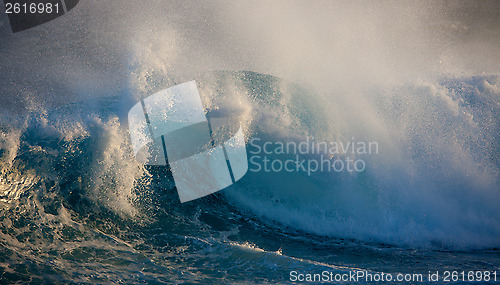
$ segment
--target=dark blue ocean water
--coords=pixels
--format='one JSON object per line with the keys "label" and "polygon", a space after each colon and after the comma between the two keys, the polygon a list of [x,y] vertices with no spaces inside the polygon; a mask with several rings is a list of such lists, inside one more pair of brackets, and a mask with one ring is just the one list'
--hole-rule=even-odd
{"label": "dark blue ocean water", "polygon": [[[140,165],[132,155],[125,112],[135,103],[126,90],[118,95],[86,98],[56,107],[33,106],[27,112],[2,111],[0,124],[0,204],[0,280],[4,283],[34,283],[211,284],[257,284],[292,283],[299,274],[331,274],[343,277],[358,271],[376,276],[390,273],[394,281],[398,274],[422,274],[424,283],[442,284],[445,271],[461,273],[492,271],[500,275],[500,178],[499,174],[500,88],[498,76],[438,79],[432,82],[409,83],[393,88],[367,90],[366,101],[352,105],[332,100],[336,94],[313,94],[308,89],[271,76],[250,72],[213,72],[185,79],[197,81],[206,111],[236,112],[244,127],[249,152],[251,138],[260,138],[261,142],[300,141],[309,136],[324,141],[378,141],[380,153],[364,157],[367,169],[359,173],[316,173],[310,176],[302,172],[249,172],[240,181],[220,192],[188,203],[180,204],[171,174],[166,167]],[[364,278],[357,280],[347,279],[346,284],[375,283]],[[428,280],[429,273],[440,273],[439,283]]]}

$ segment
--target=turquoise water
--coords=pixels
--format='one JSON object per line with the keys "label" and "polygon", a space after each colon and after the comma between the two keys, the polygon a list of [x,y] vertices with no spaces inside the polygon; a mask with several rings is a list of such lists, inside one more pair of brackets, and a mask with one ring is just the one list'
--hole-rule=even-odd
{"label": "turquoise water", "polygon": [[[386,284],[386,280],[351,279],[352,274],[392,277],[395,284],[438,284],[463,282],[476,280],[479,285],[500,272],[500,79],[499,5],[492,1],[376,3],[350,1],[278,2],[85,0],[57,19],[18,33],[11,32],[7,15],[0,12],[0,284],[291,284],[302,279],[329,276],[344,284]],[[220,192],[186,203],[181,203],[169,168],[143,165],[134,158],[129,135],[127,115],[131,107],[156,92],[195,79],[208,120],[219,116],[243,128],[250,170],[241,180]],[[363,171],[254,170],[256,161],[298,162],[347,160],[363,161]],[[374,142],[378,150],[368,153],[278,152],[279,144],[302,144]],[[397,281],[398,276],[423,279]]]}
{"label": "turquoise water", "polygon": [[392,90],[372,90],[373,105],[382,113],[380,120],[387,124],[387,133],[370,131],[372,127],[332,126],[328,121],[343,118],[325,101],[309,101],[316,95],[297,85],[271,76],[249,72],[214,72],[196,76],[203,102],[209,114],[213,111],[237,113],[244,127],[247,140],[258,137],[265,141],[299,141],[308,135],[328,141],[353,136],[380,142],[380,152],[375,156],[366,157],[367,169],[360,173],[316,173],[310,176],[300,172],[280,173],[249,172],[242,180],[220,192],[185,204],[180,204],[171,174],[165,167],[143,166],[135,162],[128,139],[126,115],[127,106],[135,103],[126,94],[81,101],[53,109],[34,108],[26,113],[12,115],[4,112],[1,127],[2,140],[1,221],[1,278],[3,282],[36,283],[138,283],[161,284],[181,283],[218,284],[238,284],[292,283],[292,272],[307,274],[348,274],[359,270],[375,274],[423,274],[425,284],[430,271],[498,271],[500,262],[499,239],[500,234],[498,156],[499,105],[498,77],[449,78],[426,84],[408,84]]}

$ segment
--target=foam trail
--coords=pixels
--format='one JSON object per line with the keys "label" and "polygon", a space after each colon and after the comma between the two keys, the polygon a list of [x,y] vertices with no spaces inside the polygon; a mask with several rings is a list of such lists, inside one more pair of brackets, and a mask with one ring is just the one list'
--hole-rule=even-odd
{"label": "foam trail", "polygon": [[[382,154],[369,160],[369,169],[363,177],[334,177],[306,197],[302,197],[304,189],[270,192],[258,185],[246,197],[228,193],[233,202],[246,206],[258,215],[288,224],[300,219],[299,227],[310,232],[399,243],[439,242],[448,244],[488,246],[498,244],[498,210],[494,206],[498,199],[498,74],[499,58],[497,5],[489,2],[483,6],[475,3],[436,4],[422,3],[374,4],[365,2],[333,3],[328,1],[305,4],[298,2],[207,4],[177,2],[151,1],[146,5],[133,1],[90,1],[80,3],[74,12],[33,30],[11,37],[5,25],[0,26],[2,51],[2,79],[13,84],[0,84],[2,98],[12,111],[27,114],[39,107],[46,110],[81,101],[87,102],[84,119],[95,110],[107,105],[100,101],[114,96],[122,99],[121,111],[139,100],[184,78],[215,70],[251,70],[300,83],[308,90],[298,96],[290,96],[283,85],[283,94],[272,103],[247,95],[251,92],[233,81],[222,86],[236,96],[234,106],[244,110],[246,123],[260,124],[262,133],[271,133],[280,138],[301,137],[311,133],[326,140],[344,140],[351,137],[379,141]],[[125,145],[127,140],[122,121],[111,115],[105,118],[89,119],[82,125],[68,124],[64,132],[71,134],[71,128],[86,129],[87,123],[104,136],[96,145],[104,165],[96,166],[93,180],[101,189],[106,187],[98,172],[110,173],[120,187],[130,189],[137,173]],[[11,150],[1,158],[11,162],[21,141],[15,131],[1,142]],[[132,213],[124,201],[104,198],[112,208],[123,208]],[[268,95],[257,77],[252,88]],[[203,102],[209,107],[215,95]],[[307,124],[304,117],[317,118]],[[192,19],[199,19],[203,14],[203,25]],[[306,114],[304,110],[314,104],[314,108]]]}

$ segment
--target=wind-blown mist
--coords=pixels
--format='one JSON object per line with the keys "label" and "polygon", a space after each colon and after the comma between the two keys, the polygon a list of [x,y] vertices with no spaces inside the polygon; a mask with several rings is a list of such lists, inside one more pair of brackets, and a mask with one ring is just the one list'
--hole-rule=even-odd
{"label": "wind-blown mist", "polygon": [[[394,3],[375,5],[366,2],[348,3],[305,3],[287,2],[268,4],[224,3],[218,7],[190,4],[179,11],[164,12],[169,4],[159,4],[162,8],[144,11],[149,19],[119,33],[123,37],[131,37],[133,50],[128,56],[134,67],[129,82],[144,96],[169,82],[175,82],[177,76],[212,70],[251,70],[277,76],[302,84],[312,92],[296,95],[321,107],[314,110],[324,125],[304,125],[294,129],[289,126],[301,116],[290,115],[290,110],[303,110],[305,106],[292,106],[297,100],[290,96],[280,99],[284,107],[276,112],[281,116],[267,133],[284,133],[289,136],[311,133],[330,141],[354,137],[380,142],[381,154],[371,158],[364,179],[345,177],[338,182],[336,176],[321,186],[323,190],[314,195],[307,189],[270,189],[259,183],[254,191],[244,189],[227,193],[229,198],[259,215],[316,234],[417,245],[433,242],[450,246],[498,246],[500,234],[499,185],[499,113],[498,64],[500,60],[499,21],[499,8],[493,3],[474,4]],[[264,125],[267,112],[249,104],[254,116],[247,119]],[[203,14],[206,25],[198,26],[199,14]],[[270,180],[280,179],[271,175]]]}
{"label": "wind-blown mist", "polygon": [[[500,243],[500,179],[499,175],[500,87],[500,6],[494,2],[460,2],[441,4],[430,2],[388,2],[376,5],[369,1],[349,2],[319,1],[315,2],[289,1],[266,3],[225,1],[216,3],[173,1],[82,1],[71,13],[38,28],[10,35],[5,18],[0,19],[1,86],[4,114],[14,111],[16,115],[5,115],[1,123],[20,122],[5,139],[2,148],[19,148],[19,129],[29,129],[29,120],[45,119],[39,115],[77,101],[84,116],[100,112],[102,97],[119,98],[112,117],[103,121],[82,116],[84,133],[94,129],[106,139],[97,151],[103,155],[97,167],[93,168],[92,189],[117,188],[102,197],[94,191],[90,194],[113,210],[133,217],[137,211],[129,200],[121,198],[130,194],[136,178],[143,174],[128,153],[124,113],[141,98],[195,76],[218,70],[246,70],[271,75],[301,85],[307,92],[288,95],[281,80],[273,87],[284,93],[278,98],[280,109],[249,98],[247,90],[232,81],[222,87],[231,91],[244,112],[247,125],[258,125],[262,134],[275,134],[275,138],[312,135],[328,141],[344,140],[354,137],[380,143],[380,153],[368,159],[366,172],[361,175],[340,174],[321,181],[318,190],[265,187],[265,181],[280,177],[263,177],[261,182],[225,192],[224,196],[232,206],[246,210],[264,222],[271,221],[313,234],[416,246],[435,244],[447,247],[498,247]],[[310,107],[322,125],[298,123],[302,112]],[[110,181],[98,174],[109,170],[114,178]],[[16,151],[9,151],[8,162],[12,164]],[[121,193],[116,199],[108,198],[117,191]],[[124,177],[117,177],[122,170]]]}

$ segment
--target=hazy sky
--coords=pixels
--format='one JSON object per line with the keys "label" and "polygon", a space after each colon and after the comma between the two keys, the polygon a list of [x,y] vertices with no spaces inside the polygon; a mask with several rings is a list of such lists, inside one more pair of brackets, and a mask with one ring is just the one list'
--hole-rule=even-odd
{"label": "hazy sky", "polygon": [[19,103],[27,98],[41,98],[49,103],[61,100],[62,93],[69,97],[79,93],[100,93],[125,88],[130,81],[130,71],[139,68],[144,73],[154,73],[169,77],[183,76],[205,71],[246,69],[279,76],[325,91],[330,89],[347,90],[377,85],[396,84],[421,78],[434,78],[438,76],[465,76],[485,74],[497,74],[500,70],[500,1],[383,1],[375,3],[371,1],[235,1],[202,2],[170,1],[98,1],[82,0],[76,8],[60,18],[38,27],[12,35],[5,14],[0,15],[0,51],[1,97],[12,104]]}

